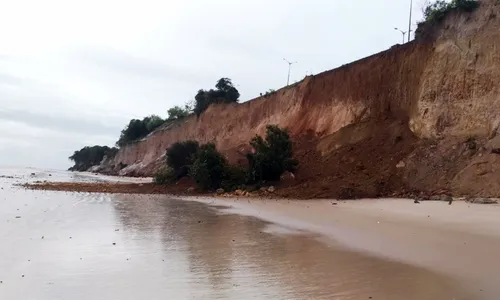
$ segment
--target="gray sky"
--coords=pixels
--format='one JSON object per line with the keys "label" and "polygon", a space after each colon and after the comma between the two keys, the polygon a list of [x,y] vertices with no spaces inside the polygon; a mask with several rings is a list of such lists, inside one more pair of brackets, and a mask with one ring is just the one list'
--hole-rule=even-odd
{"label": "gray sky", "polygon": [[[243,102],[269,89],[277,89],[286,84],[287,66],[283,58],[299,62],[292,69],[291,82],[300,80],[307,74],[321,72],[386,49],[401,41],[401,35],[393,27],[408,28],[409,0],[160,0],[40,1],[0,0],[0,165],[66,168],[71,165],[67,158],[75,150],[87,145],[102,144],[113,146],[121,130],[130,119],[155,113],[165,118],[168,108],[191,101],[199,88],[212,88],[219,77],[230,77],[240,91]],[[415,0],[415,20],[421,19],[422,0]]]}

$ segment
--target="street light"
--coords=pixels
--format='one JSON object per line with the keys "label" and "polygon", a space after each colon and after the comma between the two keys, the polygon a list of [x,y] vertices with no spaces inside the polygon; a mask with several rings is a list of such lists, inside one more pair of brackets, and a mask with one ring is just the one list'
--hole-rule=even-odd
{"label": "street light", "polygon": [[396,30],[401,32],[403,36],[403,45],[405,42],[405,36],[407,32],[402,30],[398,28],[393,28]]}
{"label": "street light", "polygon": [[289,83],[291,70],[291,65],[297,63],[295,60],[295,62],[291,62],[284,58],[282,59],[287,62],[289,66],[288,72],[287,85],[288,87]]}
{"label": "street light", "polygon": [[412,4],[413,0],[410,0],[410,6],[409,19],[408,36],[408,42],[410,42],[411,35],[411,31],[413,30],[411,30],[412,14],[412,9],[413,5]]}

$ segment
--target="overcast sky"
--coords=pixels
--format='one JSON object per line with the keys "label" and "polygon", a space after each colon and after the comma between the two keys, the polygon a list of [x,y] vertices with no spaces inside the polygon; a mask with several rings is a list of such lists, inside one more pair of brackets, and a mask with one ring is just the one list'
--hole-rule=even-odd
{"label": "overcast sky", "polygon": [[[316,74],[388,48],[401,41],[401,35],[393,27],[408,28],[409,0],[162,0],[110,1],[0,0],[0,165],[52,168],[66,168],[71,165],[67,158],[75,150],[87,145],[114,145],[122,128],[130,119],[155,114],[165,117],[168,108],[192,100],[198,89],[213,87],[217,79],[229,76],[240,91],[243,102],[269,89],[277,89],[285,85],[288,67],[283,58],[298,62],[292,69],[291,82],[299,81],[307,74]],[[422,0],[414,0],[415,21],[421,18]]]}

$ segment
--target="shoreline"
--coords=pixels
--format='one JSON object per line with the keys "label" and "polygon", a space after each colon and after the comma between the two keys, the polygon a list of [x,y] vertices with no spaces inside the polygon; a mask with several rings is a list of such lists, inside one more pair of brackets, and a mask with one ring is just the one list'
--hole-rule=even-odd
{"label": "shoreline", "polygon": [[[500,250],[500,205],[479,205],[461,201],[454,201],[451,205],[442,201],[423,201],[418,204],[409,199],[368,199],[351,201],[323,200],[295,200],[257,195],[234,197],[215,197],[211,195],[193,193],[186,195],[186,184],[163,186],[155,186],[155,191],[151,193],[152,183],[103,182],[98,183],[72,182],[41,182],[21,185],[28,189],[74,192],[87,192],[117,194],[141,194],[146,196],[201,202],[227,213],[250,216],[296,231],[312,234],[323,242],[352,251],[425,268],[459,280],[471,291],[487,295],[499,295],[500,289],[495,282],[500,264],[496,257]],[[171,192],[174,187],[179,193]]]}
{"label": "shoreline", "polygon": [[500,265],[497,257],[500,252],[500,205],[475,205],[462,201],[449,205],[443,202],[433,201],[418,204],[406,199],[388,199],[344,201],[332,206],[332,200],[312,200],[308,201],[294,200],[277,201],[270,199],[259,199],[199,197],[176,197],[175,199],[200,202],[225,208],[221,212],[250,216],[278,225],[316,235],[322,241],[336,247],[340,247],[370,255],[421,267],[449,276],[458,280],[471,291],[487,295],[499,295],[500,291],[496,279]]}

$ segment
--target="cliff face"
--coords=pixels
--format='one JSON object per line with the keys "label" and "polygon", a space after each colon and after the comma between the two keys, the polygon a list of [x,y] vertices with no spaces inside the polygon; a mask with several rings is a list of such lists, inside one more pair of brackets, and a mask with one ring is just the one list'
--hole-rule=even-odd
{"label": "cliff face", "polygon": [[[175,142],[191,139],[201,142],[212,142],[234,162],[243,158],[242,154],[248,147],[248,141],[255,135],[264,133],[266,125],[273,124],[288,128],[296,143],[297,154],[301,164],[295,185],[304,189],[305,182],[320,178],[325,182],[317,187],[322,189],[329,184],[341,186],[343,191],[318,193],[314,196],[337,196],[343,192],[372,196],[392,188],[431,190],[437,188],[451,189],[456,183],[457,177],[470,179],[470,176],[459,175],[480,153],[461,155],[451,170],[436,170],[451,155],[448,150],[461,145],[466,138],[474,136],[481,151],[481,142],[494,135],[500,121],[500,48],[500,14],[500,9],[495,0],[484,0],[477,11],[470,13],[451,13],[443,22],[425,29],[432,31],[432,38],[426,37],[401,46],[395,46],[388,50],[330,71],[306,78],[302,81],[266,97],[262,97],[240,104],[210,106],[199,118],[192,116],[181,122],[156,131],[142,141],[122,148],[113,160],[103,165],[103,169],[118,171],[120,165],[128,165],[118,172],[122,175],[149,176],[162,163],[165,150]],[[376,179],[364,188],[360,182],[359,173]],[[317,170],[313,168],[344,170],[342,174]],[[379,165],[372,170],[370,164]],[[440,184],[433,183],[432,177]]]}

